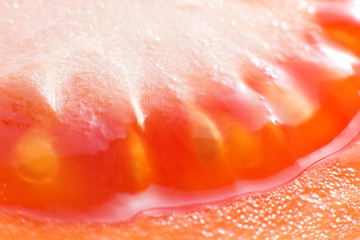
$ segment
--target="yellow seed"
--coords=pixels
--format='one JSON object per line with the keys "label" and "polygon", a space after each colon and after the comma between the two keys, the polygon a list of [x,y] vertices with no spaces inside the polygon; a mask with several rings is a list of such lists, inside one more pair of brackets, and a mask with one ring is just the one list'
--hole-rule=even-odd
{"label": "yellow seed", "polygon": [[316,104],[309,99],[304,93],[296,89],[292,86],[279,86],[269,84],[271,85],[267,85],[264,95],[272,104],[274,109],[268,109],[272,111],[276,111],[272,114],[276,114],[280,121],[281,122],[285,122],[289,124],[296,125],[306,121],[311,117],[313,113],[316,108]]}
{"label": "yellow seed", "polygon": [[138,188],[143,189],[149,184],[151,176],[152,171],[149,163],[148,160],[144,145],[144,143],[141,139],[135,132],[131,131],[130,130],[129,137],[129,153],[131,157],[130,166],[129,166],[132,173],[132,175],[134,179],[133,180]]}
{"label": "yellow seed", "polygon": [[204,114],[198,111],[194,111],[192,117],[192,135],[194,147],[198,158],[205,164],[210,164],[216,160],[216,159],[220,159],[223,153],[223,143],[221,135],[215,124]]}
{"label": "yellow seed", "polygon": [[[194,169],[199,172],[192,172],[196,175],[191,177],[191,186],[195,189],[214,188],[228,185],[236,180],[236,175],[232,167],[231,159],[227,157],[226,146],[224,142],[222,133],[215,122],[208,116],[206,114],[199,111],[193,110],[191,113],[192,130],[191,135],[193,147],[197,161],[193,163],[199,167]],[[194,179],[198,179],[195,182]]]}
{"label": "yellow seed", "polygon": [[337,41],[341,44],[351,49],[356,53],[354,54],[360,54],[360,47],[359,45],[360,35],[356,35],[345,30],[340,28],[331,28],[327,30],[330,37]]}
{"label": "yellow seed", "polygon": [[48,182],[52,180],[56,176],[59,162],[57,156],[50,140],[46,135],[37,130],[33,130],[26,133],[16,146],[14,150],[14,164],[19,176],[23,179],[27,181],[42,183]]}
{"label": "yellow seed", "polygon": [[229,157],[233,161],[231,165],[236,166],[242,169],[250,168],[258,166],[261,162],[260,151],[258,143],[254,137],[249,132],[242,128],[236,123],[229,123],[229,133],[230,133],[227,137],[226,141],[226,145],[228,149]]}

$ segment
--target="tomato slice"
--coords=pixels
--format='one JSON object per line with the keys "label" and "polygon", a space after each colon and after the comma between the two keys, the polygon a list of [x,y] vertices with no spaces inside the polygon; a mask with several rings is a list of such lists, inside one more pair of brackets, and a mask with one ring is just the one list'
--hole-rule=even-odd
{"label": "tomato slice", "polygon": [[[48,237],[47,228],[58,225],[47,221],[26,219],[48,217],[52,219],[79,216],[84,220],[109,221],[124,219],[144,209],[178,207],[177,201],[181,200],[181,207],[227,198],[235,194],[268,189],[291,179],[313,163],[344,148],[356,133],[341,137],[352,130],[357,132],[357,116],[360,105],[360,87],[359,54],[357,47],[359,24],[356,15],[351,13],[352,2],[321,3],[315,17],[312,2],[290,3],[286,1],[277,9],[262,1],[251,4],[247,2],[175,3],[156,2],[145,5],[124,2],[120,15],[115,14],[112,7],[94,3],[82,9],[78,1],[69,12],[67,3],[54,3],[46,6],[41,3],[33,5],[3,3],[1,26],[19,20],[18,25],[4,27],[0,42],[6,49],[1,50],[1,114],[0,137],[5,144],[1,148],[2,164],[0,168],[2,185],[0,202],[4,207],[4,224],[21,218],[21,225],[28,221],[37,226],[44,238]],[[63,222],[59,231],[65,230],[63,237],[82,237],[83,228],[94,234],[103,234],[114,237],[120,229],[136,238],[145,233],[133,231],[151,226],[165,236],[170,233],[157,223],[166,221],[177,230],[181,224],[197,230],[207,221],[198,217],[215,220],[220,210],[226,212],[226,219],[236,218],[229,210],[245,208],[243,217],[256,224],[259,217],[263,218],[256,234],[262,236],[272,210],[279,211],[288,206],[291,213],[296,205],[307,203],[307,192],[315,188],[302,186],[300,196],[296,190],[301,181],[314,178],[310,170],[302,179],[279,190],[267,194],[237,199],[219,209],[215,206],[193,213],[167,213],[157,217],[147,215],[129,224],[110,224],[99,230],[98,224],[80,224],[80,229]],[[353,185],[357,182],[353,169],[330,163],[332,174],[319,176],[336,180],[336,166],[341,166],[341,176]],[[211,229],[203,226],[200,236],[207,237],[226,235],[230,238],[236,234],[233,228],[226,230],[211,224]],[[250,229],[249,234],[253,234],[254,225],[238,220],[239,229]],[[266,214],[257,208],[267,197],[271,197]],[[267,16],[257,18],[248,25],[244,24],[252,13]],[[291,219],[284,219],[272,224],[281,227]],[[143,19],[149,20],[148,26],[143,22],[135,32],[134,27]],[[321,185],[315,194],[332,188]],[[155,187],[158,199],[148,198]],[[296,15],[281,12],[289,7]],[[120,19],[126,19],[128,26],[118,24]],[[335,7],[345,8],[346,14],[338,12]],[[294,194],[283,199],[286,190]],[[25,211],[24,215],[14,215],[14,211]],[[331,212],[339,209],[326,204]],[[219,21],[213,21],[212,15],[220,16]],[[50,17],[58,20],[43,24]],[[254,208],[247,216],[246,208]],[[50,13],[43,13],[40,9],[48,9]],[[174,14],[168,14],[167,8],[172,9]],[[255,25],[264,26],[260,32]],[[239,11],[247,14],[238,17]],[[290,169],[295,169],[283,179]],[[18,61],[21,55],[25,62]],[[281,206],[287,200],[289,205]],[[325,171],[318,167],[317,172]]]}

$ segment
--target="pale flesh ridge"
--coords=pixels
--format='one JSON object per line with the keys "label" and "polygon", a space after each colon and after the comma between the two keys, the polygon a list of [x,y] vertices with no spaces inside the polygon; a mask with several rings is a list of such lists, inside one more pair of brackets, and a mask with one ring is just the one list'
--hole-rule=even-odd
{"label": "pale flesh ridge", "polygon": [[[307,89],[302,80],[293,76],[280,64],[291,59],[303,59],[331,75],[333,79],[342,78],[355,74],[352,66],[359,62],[350,54],[342,56],[330,45],[319,46],[311,43],[321,40],[319,27],[311,21],[314,8],[308,1],[280,1],[273,3],[262,1],[167,1],[156,0],[147,2],[139,1],[91,1],[84,5],[82,1],[26,2],[21,3],[4,1],[1,6],[0,65],[0,77],[3,88],[17,89],[22,86],[35,92],[44,99],[59,123],[50,122],[48,127],[58,134],[57,141],[64,146],[61,153],[65,156],[79,154],[94,154],[107,149],[113,140],[126,138],[127,134],[124,125],[135,122],[142,128],[144,121],[153,110],[167,111],[168,98],[164,98],[162,93],[166,93],[176,99],[185,103],[187,108],[202,112],[206,110],[207,99],[202,96],[216,95],[218,85],[225,89],[232,89],[231,96],[222,96],[231,107],[236,120],[248,131],[258,130],[268,122],[295,126],[308,120],[320,107],[318,92]],[[211,122],[210,116],[205,111],[202,117],[210,121],[215,133],[221,124]],[[319,83],[325,79],[319,78],[310,80]],[[248,80],[260,75],[255,83]]]}
{"label": "pale flesh ridge", "polygon": [[[49,4],[47,11],[40,11],[45,7],[34,3],[28,5],[5,1],[2,6],[1,35],[0,47],[1,79],[7,83],[10,76],[18,81],[28,80],[41,91],[60,119],[71,119],[74,106],[66,105],[67,92],[74,74],[85,75],[77,87],[82,88],[87,87],[101,95],[104,102],[112,102],[128,113],[120,117],[120,122],[137,121],[141,124],[147,113],[145,105],[150,108],[161,100],[149,97],[154,89],[161,87],[175,89],[180,98],[191,99],[192,91],[188,75],[197,75],[199,69],[205,69],[215,76],[216,81],[220,81],[216,76],[226,76],[225,84],[234,84],[241,92],[242,84],[231,80],[241,78],[242,64],[251,62],[260,68],[270,67],[274,71],[282,71],[271,65],[289,53],[289,49],[302,49],[301,54],[310,54],[305,46],[293,40],[292,32],[297,32],[295,25],[318,30],[307,21],[311,7],[307,2],[287,1],[279,2],[278,12],[268,12],[264,2],[259,1],[251,4],[233,1],[195,2],[171,2],[183,14],[189,11],[198,11],[199,19],[190,19],[188,23],[172,12],[165,16],[156,11],[169,12],[161,9],[162,4],[155,1],[147,2],[130,2],[112,3],[114,8],[119,9],[114,16],[102,8],[102,3],[82,5],[79,3],[62,1],[56,5]],[[253,197],[245,201],[249,206],[242,208],[236,216],[237,221],[230,222],[232,214],[222,213],[216,207],[186,215],[169,216],[150,219],[151,224],[160,228],[180,219],[178,224],[201,226],[198,233],[200,238],[219,236],[232,239],[237,232],[229,229],[250,229],[248,234],[256,233],[261,237],[264,231],[270,235],[284,222],[265,220],[261,224],[254,215],[263,216],[268,220],[273,217],[261,215],[257,206],[264,201]],[[356,207],[355,196],[348,196],[339,203],[335,202],[340,191],[326,193],[324,198],[310,194],[306,200],[306,195],[295,194],[288,197],[284,196],[285,200],[275,197],[283,191],[308,191],[301,188],[305,184],[297,182],[280,191],[270,193],[270,198],[278,200],[273,207],[276,219],[281,202],[291,201],[293,205],[300,199],[311,205],[316,201],[324,201],[324,205],[315,205],[318,216],[310,215],[317,221],[325,217],[319,211],[334,211],[331,219],[343,225],[329,224],[329,231],[320,224],[315,226],[334,234],[342,227],[356,229],[358,219],[352,213]],[[349,188],[358,186],[356,163],[339,163],[340,172],[336,173],[337,165],[331,169],[329,185],[318,187],[330,192],[332,184],[344,185],[347,193]],[[211,21],[214,15],[231,21],[231,25],[236,26],[251,16],[255,6],[263,11],[264,19],[259,18],[232,31],[222,28]],[[263,119],[259,118],[259,123],[255,123],[254,128],[271,117],[275,117],[279,121],[290,121],[285,114],[281,114],[281,106],[273,106],[279,113],[270,112],[261,102],[256,103],[258,94],[244,96],[259,109],[263,109]],[[93,235],[109,232],[114,236],[120,234],[116,227],[125,235],[129,232],[136,233],[132,224],[123,226],[108,226],[101,230],[92,227]],[[299,122],[317,107],[311,96],[301,97],[303,93],[297,93],[302,100],[299,108],[307,110],[299,115]],[[269,38],[257,43],[256,30],[261,26],[275,25],[270,34],[262,33],[261,37]],[[206,223],[203,218],[208,212],[219,215],[221,226]],[[149,14],[154,20],[158,16],[173,20],[149,23],[150,28],[142,21]],[[105,140],[123,136],[122,128],[114,132],[103,131]],[[74,98],[81,101],[86,111],[92,99],[80,99],[81,95],[77,96],[75,91]],[[42,32],[41,27],[44,23],[55,26],[53,33]],[[293,229],[299,227],[295,222],[302,216],[298,217],[291,207],[287,220],[296,218]],[[169,38],[171,31],[182,32],[190,32],[189,36],[179,34],[178,39]],[[199,33],[204,39],[204,43],[192,42],[190,37]],[[313,230],[310,225],[303,230],[298,230],[297,234],[312,234]],[[290,18],[291,12],[283,9],[300,9],[304,15],[294,13],[295,18]],[[352,69],[344,68],[338,70],[340,75],[351,74]],[[202,22],[208,24],[216,30],[208,32],[209,25],[201,31]],[[90,146],[95,151],[100,150],[104,147],[101,142],[96,146]],[[298,181],[308,181],[307,177],[316,178],[310,173]],[[108,88],[116,89],[113,96],[108,96]],[[338,204],[340,210],[330,208],[328,204]],[[66,19],[57,18],[57,12],[61,17],[63,12],[67,13]],[[294,234],[290,227],[283,234]],[[87,86],[87,81],[96,81],[95,85]],[[323,56],[315,57],[313,61],[322,61]],[[238,11],[250,14],[245,16],[238,16]],[[130,21],[116,25],[122,18]],[[185,38],[190,46],[181,46]],[[313,170],[321,172],[326,179],[326,170]],[[174,224],[174,229],[183,229],[181,225]],[[140,100],[143,96],[146,100],[146,104],[142,105]],[[293,82],[283,83],[291,89]],[[283,38],[283,31],[292,33]],[[290,24],[288,19],[302,24]],[[15,24],[13,28],[8,32],[9,24]],[[279,36],[274,35],[274,29],[278,29]],[[236,51],[228,47],[236,44]],[[161,81],[164,77],[170,78],[167,82]],[[134,113],[134,119],[126,119]],[[139,232],[138,237],[147,234]],[[180,29],[172,29],[176,24]],[[257,63],[258,58],[265,62]],[[258,222],[260,226],[250,225]],[[242,37],[238,39],[231,34]],[[254,213],[246,213],[248,209]],[[274,51],[280,54],[274,56]],[[250,221],[244,222],[244,217]],[[262,50],[270,47],[269,51]],[[35,33],[38,38],[33,39]],[[78,121],[85,121],[79,117]],[[357,191],[350,193],[356,195]]]}
{"label": "pale flesh ridge", "polygon": [[[81,1],[56,1],[49,3],[37,1],[17,3],[4,1],[1,6],[0,75],[3,83],[10,84],[27,82],[43,96],[58,118],[70,131],[75,132],[78,125],[82,125],[81,132],[67,136],[65,131],[64,138],[85,142],[86,149],[68,147],[69,154],[95,153],[108,148],[107,144],[113,139],[125,137],[126,133],[122,125],[136,120],[141,126],[150,111],[166,104],[158,92],[168,92],[194,107],[197,96],[209,94],[218,83],[235,90],[238,107],[245,110],[247,116],[239,116],[249,130],[259,129],[268,121],[292,125],[304,122],[320,106],[316,94],[307,92],[298,80],[276,64],[289,58],[300,58],[319,65],[332,67],[338,63],[336,52],[311,45],[305,33],[310,32],[317,38],[318,27],[310,21],[313,7],[308,1],[279,1],[270,4],[265,1],[166,1],[156,0],[146,2],[142,1],[90,1],[85,4]],[[271,80],[271,84],[265,92],[248,83],[246,79],[253,72],[264,73],[264,82]],[[353,74],[351,65],[357,61],[349,57],[342,60],[345,67],[336,69],[333,74],[343,77]],[[101,106],[117,106],[110,108],[111,113],[94,107],[95,103]],[[103,130],[94,142],[95,130],[101,123]],[[112,121],[107,122],[102,115],[111,115]],[[335,52],[335,59],[329,54]],[[89,134],[84,137],[84,130]]]}
{"label": "pale flesh ridge", "polygon": [[[68,154],[94,153],[107,149],[108,141],[125,137],[125,129],[117,126],[135,121],[141,125],[151,110],[166,104],[158,92],[168,91],[193,106],[197,95],[205,95],[218,83],[233,89],[238,94],[236,100],[241,108],[247,110],[244,125],[254,131],[270,120],[293,125],[305,121],[318,107],[318,100],[299,88],[299,83],[274,64],[290,56],[300,57],[320,64],[325,56],[304,40],[304,30],[317,31],[317,27],[309,22],[311,7],[306,1],[278,1],[269,11],[266,1],[165,1],[90,1],[85,4],[81,1],[25,2],[18,3],[4,1],[1,6],[0,65],[0,76],[3,82],[26,82],[37,89],[60,120],[70,131],[75,132],[78,125],[82,125],[81,132],[67,136],[65,131],[64,138],[88,143],[86,149],[68,147]],[[248,73],[241,69],[251,69],[264,72],[272,80],[274,85],[266,94],[248,85],[244,79]],[[104,106],[114,106],[109,113],[93,107],[94,103]],[[103,130],[97,141],[93,141],[95,130],[101,123]],[[340,69],[340,74],[351,74],[352,69]],[[115,120],[108,122],[101,117],[107,114]],[[267,104],[262,101],[264,97],[269,100]],[[90,133],[84,137],[83,131]]]}

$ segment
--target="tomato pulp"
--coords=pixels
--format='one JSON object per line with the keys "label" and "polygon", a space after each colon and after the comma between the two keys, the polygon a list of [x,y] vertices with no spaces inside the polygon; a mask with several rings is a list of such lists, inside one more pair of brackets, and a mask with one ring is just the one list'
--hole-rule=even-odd
{"label": "tomato pulp", "polygon": [[[196,40],[186,49],[195,49],[181,56],[179,60],[168,57],[157,62],[143,62],[129,71],[128,55],[135,51],[130,43],[124,58],[112,55],[122,43],[121,39],[108,49],[87,41],[83,46],[72,39],[72,34],[61,33],[61,26],[39,28],[34,42],[46,42],[43,47],[26,39],[13,45],[18,52],[30,58],[24,65],[9,57],[3,59],[9,62],[3,69],[0,101],[2,105],[0,130],[3,144],[0,148],[3,163],[0,168],[2,185],[0,202],[5,206],[19,206],[35,216],[48,216],[72,219],[76,216],[94,219],[121,220],[126,219],[143,210],[154,208],[178,207],[223,199],[239,194],[268,189],[290,180],[314,162],[345,147],[357,132],[360,82],[358,41],[359,24],[357,16],[352,13],[353,3],[338,3],[346,9],[346,14],[337,12],[337,5],[325,5],[315,17],[309,6],[302,13],[306,19],[300,32],[289,36],[285,40],[297,38],[282,51],[272,46],[264,46],[278,52],[280,56],[264,56],[256,50],[258,45],[250,46],[254,52],[243,51],[237,47],[212,51],[216,44],[226,44],[216,40],[217,34],[223,36],[221,30],[216,30],[214,35],[203,39],[204,46],[199,47]],[[159,36],[147,31],[147,37],[138,41],[145,47],[141,57],[152,59],[160,54],[159,49],[181,54],[183,50],[167,45],[158,45],[158,41],[168,36]],[[60,51],[47,40],[46,30],[52,31],[64,38]],[[275,33],[290,32],[294,23],[283,24],[275,19],[272,23]],[[103,13],[105,27],[100,26],[93,32],[89,26],[90,35],[102,30],[101,39],[105,43],[114,39],[103,38],[108,32],[107,19]],[[82,28],[90,19],[86,18],[83,23],[78,17],[70,16],[73,21],[63,28],[73,27],[73,35],[79,24]],[[241,36],[236,18],[227,23],[234,27],[234,45]],[[177,14],[189,14],[189,6],[170,5]],[[221,61],[216,65],[219,57],[229,60],[241,58],[235,65],[239,71]],[[2,40],[12,47],[7,36],[19,34],[17,29],[10,29]],[[23,49],[32,45],[45,53],[38,55]],[[203,16],[207,22],[212,8],[204,8]],[[280,45],[279,39],[267,39],[266,44]],[[10,63],[20,67],[20,72],[9,70]],[[208,55],[216,62],[207,62],[201,59]],[[61,19],[67,11],[53,12]],[[235,55],[217,55],[227,50]],[[71,69],[62,70],[61,65],[71,65]],[[176,64],[182,61],[185,67],[179,69]],[[161,23],[159,19],[154,18],[154,26]],[[180,36],[182,42],[188,39],[185,34]],[[43,25],[29,21],[30,26]],[[135,16],[127,21],[140,21]],[[171,22],[163,28],[176,26]],[[247,7],[234,4],[227,7]],[[85,36],[79,35],[77,41]]]}

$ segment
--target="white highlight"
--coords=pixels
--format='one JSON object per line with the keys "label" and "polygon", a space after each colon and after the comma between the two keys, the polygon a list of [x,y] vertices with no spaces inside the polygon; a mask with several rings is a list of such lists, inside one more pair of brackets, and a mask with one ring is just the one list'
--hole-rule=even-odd
{"label": "white highlight", "polygon": [[137,119],[138,124],[143,128],[145,126],[143,126],[145,118],[145,116],[142,110],[141,106],[139,102],[139,97],[135,96],[134,92],[130,92],[130,96],[131,104],[133,107],[134,108]]}
{"label": "white highlight", "polygon": [[45,82],[44,80],[45,88],[43,94],[46,98],[48,103],[54,112],[57,112],[56,92],[56,71],[55,67],[51,66],[47,68],[46,67]]}
{"label": "white highlight", "polygon": [[357,58],[348,52],[346,52],[342,49],[337,49],[331,46],[327,45],[321,45],[319,46],[323,53],[334,63],[335,63],[337,68],[344,70],[346,74],[353,75],[354,73],[353,65],[359,62]]}
{"label": "white highlight", "polygon": [[354,15],[356,19],[360,21],[360,2],[358,1],[354,1],[354,5],[350,7],[351,9],[351,13],[352,11],[353,17]]}
{"label": "white highlight", "polygon": [[145,115],[143,112],[139,99],[140,99],[140,97],[138,93],[139,92],[135,90],[136,86],[134,86],[134,82],[131,81],[129,76],[127,75],[124,76],[124,77],[127,83],[129,92],[130,101],[133,108],[134,109],[138,124],[142,128],[144,127]]}

